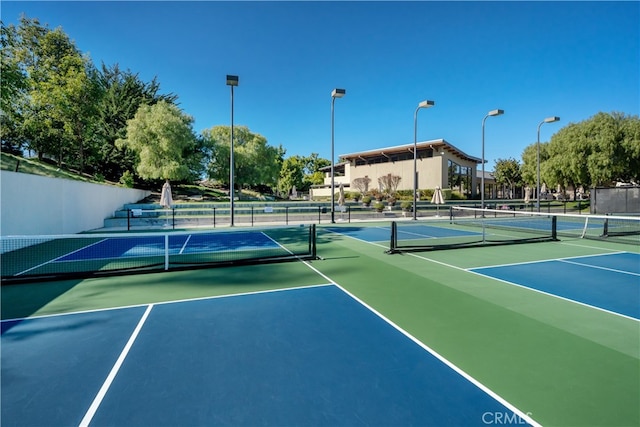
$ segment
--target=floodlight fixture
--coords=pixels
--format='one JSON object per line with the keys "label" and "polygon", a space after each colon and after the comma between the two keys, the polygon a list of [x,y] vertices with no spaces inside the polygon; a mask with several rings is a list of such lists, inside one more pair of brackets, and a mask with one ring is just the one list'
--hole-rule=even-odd
{"label": "floodlight fixture", "polygon": [[238,76],[232,75],[227,75],[226,78],[226,84],[230,86],[238,86],[239,82],[239,80]]}
{"label": "floodlight fixture", "polygon": [[417,195],[418,189],[417,166],[417,115],[419,110],[423,108],[429,108],[435,105],[435,102],[431,100],[424,100],[419,103],[414,113],[414,148],[413,152],[414,156],[413,185],[413,220],[417,220]]}
{"label": "floodlight fixture", "polygon": [[335,88],[331,93],[331,99],[332,97],[331,106],[331,190],[331,223],[335,223],[335,190],[334,192],[335,184],[334,144],[334,104],[336,98],[342,98],[346,94],[346,90],[344,89]]}

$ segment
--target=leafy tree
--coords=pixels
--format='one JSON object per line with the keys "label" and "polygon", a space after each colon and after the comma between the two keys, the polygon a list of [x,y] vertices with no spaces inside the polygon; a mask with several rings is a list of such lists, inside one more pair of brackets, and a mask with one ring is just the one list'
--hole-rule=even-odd
{"label": "leafy tree", "polygon": [[575,188],[581,185],[588,187],[603,185],[610,185],[617,181],[628,182],[640,182],[640,121],[637,116],[627,116],[621,113],[605,113],[601,112],[582,122],[569,124],[553,135],[547,147],[547,156],[540,162],[545,182],[554,185],[559,184],[563,186],[571,185]]}
{"label": "leafy tree", "polygon": [[321,159],[317,153],[313,153],[309,156],[304,158],[305,163],[303,184],[301,188],[307,192],[312,185],[321,185],[324,181],[324,173],[319,170],[322,168],[328,166],[331,164],[330,160],[322,158]]}
{"label": "leafy tree", "polygon": [[153,105],[162,100],[174,104],[178,96],[171,94],[163,95],[159,93],[160,86],[155,78],[149,83],[143,82],[138,75],[128,70],[124,71],[120,69],[119,65],[107,66],[103,63],[98,75],[99,85],[103,94],[97,106],[96,136],[98,148],[96,160],[99,172],[103,174],[107,179],[118,180],[125,171],[131,171],[135,169],[136,155],[131,151],[118,149],[115,144],[117,139],[123,139],[126,135],[127,121],[133,118],[141,105]]}
{"label": "leafy tree", "polygon": [[144,105],[140,107],[133,118],[127,122],[126,138],[116,140],[117,147],[130,149],[138,155],[139,161],[136,167],[137,174],[144,179],[166,179],[173,180],[194,179],[201,172],[193,168],[194,164],[199,164],[198,144],[192,129],[193,119],[179,110],[176,106],[165,101],[161,101],[154,105]]}
{"label": "leafy tree", "polygon": [[[265,137],[261,135],[252,133],[247,126],[234,126],[234,166],[235,170],[234,181],[235,185],[252,187],[263,186],[276,187],[285,151],[281,146],[275,147],[269,146]],[[230,144],[230,126],[215,126],[202,132],[203,147],[205,154],[206,172],[210,178],[227,185],[229,184]]]}
{"label": "leafy tree", "polygon": [[494,176],[497,184],[503,185],[508,188],[508,193],[512,198],[513,194],[513,189],[522,182],[522,174],[521,167],[518,161],[512,158],[507,159],[499,159],[495,161],[494,172]]}
{"label": "leafy tree", "polygon": [[0,25],[0,44],[1,48],[0,69],[1,82],[0,89],[0,137],[3,151],[19,154],[24,143],[22,135],[22,113],[27,100],[26,97],[28,86],[27,76],[18,58],[19,38],[16,28],[12,25],[8,26]]}
{"label": "leafy tree", "polygon": [[304,172],[306,163],[305,158],[298,156],[292,156],[284,160],[281,167],[277,187],[278,192],[283,195],[289,194],[294,185],[298,189],[303,189]]}

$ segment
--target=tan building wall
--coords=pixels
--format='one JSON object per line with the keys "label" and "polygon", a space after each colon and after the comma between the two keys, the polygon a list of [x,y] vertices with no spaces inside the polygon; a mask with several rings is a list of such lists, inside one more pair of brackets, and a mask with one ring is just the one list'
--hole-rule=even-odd
{"label": "tan building wall", "polygon": [[[348,191],[356,191],[352,184],[355,179],[367,177],[371,179],[369,189],[381,188],[377,179],[390,173],[401,177],[397,190],[413,190],[414,181],[413,176],[414,167],[412,145],[406,145],[345,155],[346,163],[341,163],[335,168],[336,172],[334,179],[336,190],[342,182]],[[450,188],[448,164],[450,160],[461,166],[472,169],[470,190],[475,196],[477,184],[476,169],[479,159],[469,156],[444,140],[434,140],[419,143],[418,158],[416,162],[416,168],[418,176],[418,189]],[[312,188],[312,197],[330,197],[331,172],[325,168],[324,188]]]}

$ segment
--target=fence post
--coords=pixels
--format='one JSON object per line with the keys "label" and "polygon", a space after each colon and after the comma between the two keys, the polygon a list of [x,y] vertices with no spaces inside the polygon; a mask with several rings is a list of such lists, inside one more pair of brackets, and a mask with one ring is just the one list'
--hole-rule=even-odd
{"label": "fence post", "polygon": [[255,225],[254,224],[254,208],[255,207],[251,206],[251,226]]}
{"label": "fence post", "polygon": [[127,231],[130,231],[130,221],[131,213],[131,209],[127,209]]}
{"label": "fence post", "polygon": [[286,206],[285,209],[285,224],[288,225],[288,212],[289,206]]}
{"label": "fence post", "polygon": [[172,208],[172,229],[176,230],[175,229],[175,208]]}

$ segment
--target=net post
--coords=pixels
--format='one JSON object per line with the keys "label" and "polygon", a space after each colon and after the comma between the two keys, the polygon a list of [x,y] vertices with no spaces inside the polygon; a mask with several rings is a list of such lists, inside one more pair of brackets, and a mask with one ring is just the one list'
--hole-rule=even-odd
{"label": "net post", "polygon": [[165,257],[165,261],[164,270],[168,272],[169,266],[169,235],[165,233],[164,238],[164,243],[165,249],[164,247]]}
{"label": "net post", "polygon": [[552,221],[551,228],[552,228],[551,232],[551,236],[552,240],[556,241],[558,240],[557,235],[557,215],[553,215],[552,217]]}
{"label": "net post", "polygon": [[130,220],[132,212],[131,209],[127,209],[127,231],[130,231]]}
{"label": "net post", "polygon": [[322,223],[321,222],[321,208],[322,207],[318,206],[318,224]]}
{"label": "net post", "polygon": [[389,253],[394,253],[397,247],[397,224],[394,220],[391,223],[391,229],[390,246]]}
{"label": "net post", "polygon": [[607,218],[605,218],[603,226],[603,233],[602,237],[608,237],[609,232],[608,230],[609,226],[608,221],[609,223],[609,219]]}
{"label": "net post", "polygon": [[315,224],[311,224],[309,237],[310,241],[310,252],[313,259],[317,259],[316,235],[316,226]]}

